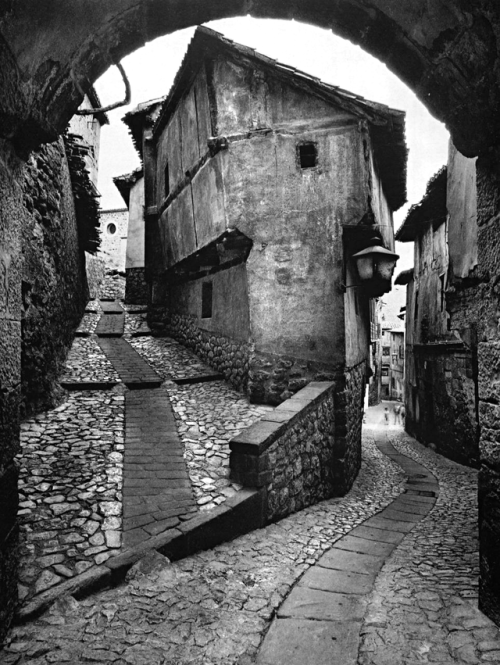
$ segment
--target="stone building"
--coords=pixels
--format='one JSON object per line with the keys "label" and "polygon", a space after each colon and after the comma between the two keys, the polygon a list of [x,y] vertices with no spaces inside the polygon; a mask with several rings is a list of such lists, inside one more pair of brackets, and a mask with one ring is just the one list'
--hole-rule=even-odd
{"label": "stone building", "polygon": [[144,255],[145,233],[144,208],[144,181],[142,167],[129,174],[117,177],[113,180],[127,206],[127,234],[125,267],[126,279],[125,302],[129,304],[139,304],[148,305],[148,287],[145,277],[145,260]]}
{"label": "stone building", "polygon": [[404,361],[405,357],[404,330],[396,328],[389,328],[382,326],[380,343],[381,347],[381,399],[402,401],[404,394]]}
{"label": "stone building", "polygon": [[144,163],[146,227],[145,269],[151,288],[151,323],[157,331],[172,335],[187,344],[254,400],[278,404],[314,378],[335,378],[353,413],[353,421],[360,424],[370,340],[369,296],[359,285],[351,255],[369,245],[374,235],[392,249],[392,212],[405,201],[406,148],[404,138],[404,114],[335,88],[235,44],[208,28],[198,28],[167,98],[154,112],[158,117],[152,123],[143,106],[125,117]]}
{"label": "stone building", "polygon": [[477,334],[473,322],[463,319],[468,315],[454,299],[454,282],[461,263],[453,259],[453,242],[462,246],[458,259],[462,262],[467,253],[464,241],[460,242],[457,236],[465,214],[475,216],[475,160],[465,160],[451,147],[448,168],[444,167],[430,180],[424,198],[411,209],[395,237],[402,242],[414,242],[414,268],[399,275],[395,283],[407,284],[406,319],[406,430],[421,442],[434,447],[440,453],[458,462],[475,466],[478,462],[477,346]]}
{"label": "stone building", "polygon": [[102,210],[99,215],[101,244],[96,258],[102,260],[107,271],[117,270],[115,271],[125,272],[129,217],[128,209],[124,208],[118,208],[116,209]]}

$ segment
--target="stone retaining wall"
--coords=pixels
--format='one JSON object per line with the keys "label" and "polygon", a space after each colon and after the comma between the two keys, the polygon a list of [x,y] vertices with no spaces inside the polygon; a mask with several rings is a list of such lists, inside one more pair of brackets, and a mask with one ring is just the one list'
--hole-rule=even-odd
{"label": "stone retaining wall", "polygon": [[[225,380],[239,390],[245,391],[247,387],[248,375],[249,354],[250,350],[249,345],[221,335],[206,331],[198,327],[196,318],[184,315],[173,314],[164,325],[163,331],[195,352],[202,359],[223,375]],[[159,328],[153,324],[155,331]]]}
{"label": "stone retaining wall", "polygon": [[242,432],[230,442],[231,455],[230,459],[231,477],[237,482],[250,487],[266,488],[265,511],[266,521],[275,520],[330,497],[343,495],[349,489],[356,474],[350,467],[352,455],[346,454],[345,445],[346,439],[338,442],[335,435],[336,427],[337,395],[336,384],[332,382],[312,382],[259,421]]}
{"label": "stone retaining wall", "polygon": [[[345,484],[344,492],[348,491],[355,479],[361,464],[362,425],[364,410],[364,398],[366,386],[366,362],[363,361],[345,371],[345,408],[339,399],[336,411],[337,417],[336,440],[339,447],[343,444],[343,463],[345,471],[342,479]],[[341,418],[345,415],[345,426],[342,425]]]}
{"label": "stone retaining wall", "polygon": [[170,336],[194,351],[200,358],[222,374],[233,387],[246,393],[252,403],[262,403],[278,405],[304,387],[311,381],[331,381],[337,378],[331,367],[323,364],[291,357],[259,352],[252,348],[252,345],[198,327],[198,319],[193,316],[178,314],[169,314],[165,308],[153,307],[150,311],[150,326],[156,334]]}
{"label": "stone retaining wall", "polygon": [[288,356],[253,351],[250,356],[247,394],[252,402],[278,405],[304,387],[311,381],[331,381],[337,379],[331,367],[324,364]]}

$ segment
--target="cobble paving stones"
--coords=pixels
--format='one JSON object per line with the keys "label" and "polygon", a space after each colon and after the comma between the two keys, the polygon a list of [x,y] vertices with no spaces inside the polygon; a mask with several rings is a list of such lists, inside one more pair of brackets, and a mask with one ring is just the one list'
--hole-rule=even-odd
{"label": "cobble paving stones", "polygon": [[34,665],[58,662],[81,663],[89,662],[154,665],[161,663],[172,665],[247,665],[253,661],[263,634],[267,628],[274,612],[297,580],[341,536],[391,502],[401,491],[402,475],[388,458],[380,453],[369,436],[365,437],[362,468],[352,489],[346,497],[327,501],[302,511],[266,528],[258,530],[213,549],[169,565],[165,560],[150,572],[138,573],[126,584],[79,601],[70,598],[59,602],[38,620],[16,628],[10,633],[8,648],[3,652],[5,664],[19,657]]}
{"label": "cobble paving stones", "polygon": [[200,510],[208,510],[222,503],[242,487],[238,484],[230,482],[229,475],[229,441],[243,429],[248,427],[273,408],[266,406],[249,404],[248,400],[223,381],[216,381],[178,386],[171,379],[181,376],[210,374],[214,371],[189,350],[170,338],[144,338],[128,339],[130,343],[165,381],[164,386],[169,393],[178,426],[178,432],[185,446],[185,456],[196,500]]}
{"label": "cobble paving stones", "polygon": [[101,283],[99,287],[99,298],[118,300],[123,300],[125,296],[125,290],[126,280],[122,275],[116,274],[111,275],[106,275]]}
{"label": "cobble paving stones", "polygon": [[61,382],[119,382],[120,378],[117,372],[100,347],[95,338],[75,338],[67,358],[65,369],[61,378]]}
{"label": "cobble paving stones", "polygon": [[125,327],[124,331],[125,335],[130,335],[136,332],[147,323],[147,316],[145,313],[141,313],[137,314],[132,311],[127,311],[125,314]]}
{"label": "cobble paving stones", "polygon": [[77,334],[87,333],[89,335],[94,333],[101,314],[97,312],[93,313],[87,312],[83,316],[79,325],[76,331]]}
{"label": "cobble paving stones", "polygon": [[[432,452],[403,433],[390,431],[389,439],[397,449],[424,465],[438,478],[440,487],[436,505],[429,515],[415,527],[384,565],[377,579],[366,619],[362,631],[362,641],[358,661],[358,665],[412,665],[418,663],[438,663],[444,665],[459,663],[500,663],[500,629],[477,609],[477,588],[479,573],[477,522],[477,471],[454,463]],[[416,497],[401,498],[414,507]]]}
{"label": "cobble paving stones", "polygon": [[142,338],[133,338],[128,341],[134,349],[154,367],[156,372],[164,379],[174,379],[178,377],[183,377],[187,375],[194,375],[213,374],[213,369],[203,362],[191,351],[174,340],[169,338],[162,338],[144,337]]}
{"label": "cobble paving stones", "polygon": [[[21,440],[22,452],[18,458],[20,469],[20,508],[19,513],[21,529],[20,599],[28,601],[33,595],[105,561],[120,545],[122,502],[123,432],[124,397],[112,392],[95,392],[91,393],[71,392],[66,402],[52,411],[40,414],[21,425]],[[109,512],[110,506],[115,508],[112,519]]]}
{"label": "cobble paving stones", "polygon": [[198,506],[202,510],[208,510],[222,503],[240,489],[240,485],[231,482],[229,478],[229,441],[241,431],[260,418],[272,408],[265,406],[252,405],[240,394],[223,381],[178,386],[169,380],[164,385],[169,394],[177,423],[177,429],[185,447],[185,456],[191,481]]}

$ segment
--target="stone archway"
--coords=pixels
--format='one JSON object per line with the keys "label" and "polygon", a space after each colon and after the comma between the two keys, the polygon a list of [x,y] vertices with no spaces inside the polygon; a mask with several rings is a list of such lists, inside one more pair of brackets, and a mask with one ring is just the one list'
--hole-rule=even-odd
{"label": "stone archway", "polygon": [[81,93],[112,64],[150,40],[182,28],[220,18],[249,14],[255,17],[293,19],[332,29],[335,33],[352,41],[380,59],[412,89],[432,113],[447,124],[458,148],[470,157],[494,141],[500,130],[498,109],[500,96],[495,84],[498,78],[499,66],[496,45],[500,29],[500,18],[493,0],[484,0],[479,8],[469,0],[416,0],[411,3],[399,3],[388,0],[219,0],[208,3],[197,0],[123,0],[119,3],[71,2],[34,3],[25,0],[11,4],[0,20],[2,40],[2,97],[0,105],[2,135],[27,144],[54,138],[61,130],[82,99]]}
{"label": "stone archway", "polygon": [[[43,142],[53,140],[63,129],[93,81],[111,65],[149,40],[185,27],[215,19],[250,14],[255,17],[295,19],[333,30],[379,58],[415,92],[429,110],[447,125],[456,146],[467,156],[481,155],[478,162],[479,240],[479,267],[463,287],[464,297],[471,299],[471,316],[479,317],[479,339],[480,412],[483,425],[481,487],[482,606],[495,620],[500,621],[500,562],[495,552],[500,543],[500,464],[497,453],[500,424],[500,392],[494,384],[499,344],[497,277],[500,272],[498,217],[500,210],[499,156],[500,130],[500,61],[497,45],[500,35],[500,12],[496,0],[416,0],[404,3],[393,0],[178,0],[126,0],[98,3],[93,0],[38,2],[27,0],[7,0],[0,15],[0,138],[0,277],[0,348],[3,357],[0,372],[0,495],[5,508],[0,528],[0,596],[7,598],[12,595],[13,540],[9,539],[16,512],[16,472],[12,462],[18,443],[18,421],[21,304],[20,261],[21,246],[20,221],[26,213],[17,181],[20,157]],[[7,623],[12,607],[8,602],[0,613],[0,623]]]}

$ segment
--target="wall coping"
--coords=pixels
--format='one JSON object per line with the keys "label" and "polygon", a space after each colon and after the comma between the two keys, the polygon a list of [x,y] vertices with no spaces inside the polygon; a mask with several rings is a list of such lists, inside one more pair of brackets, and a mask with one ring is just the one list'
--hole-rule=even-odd
{"label": "wall coping", "polygon": [[313,381],[290,398],[286,400],[273,411],[263,416],[263,418],[244,430],[230,441],[229,445],[232,452],[258,456],[268,448],[289,428],[293,421],[298,420],[303,413],[316,405],[326,393],[334,389],[336,383],[328,381]]}

